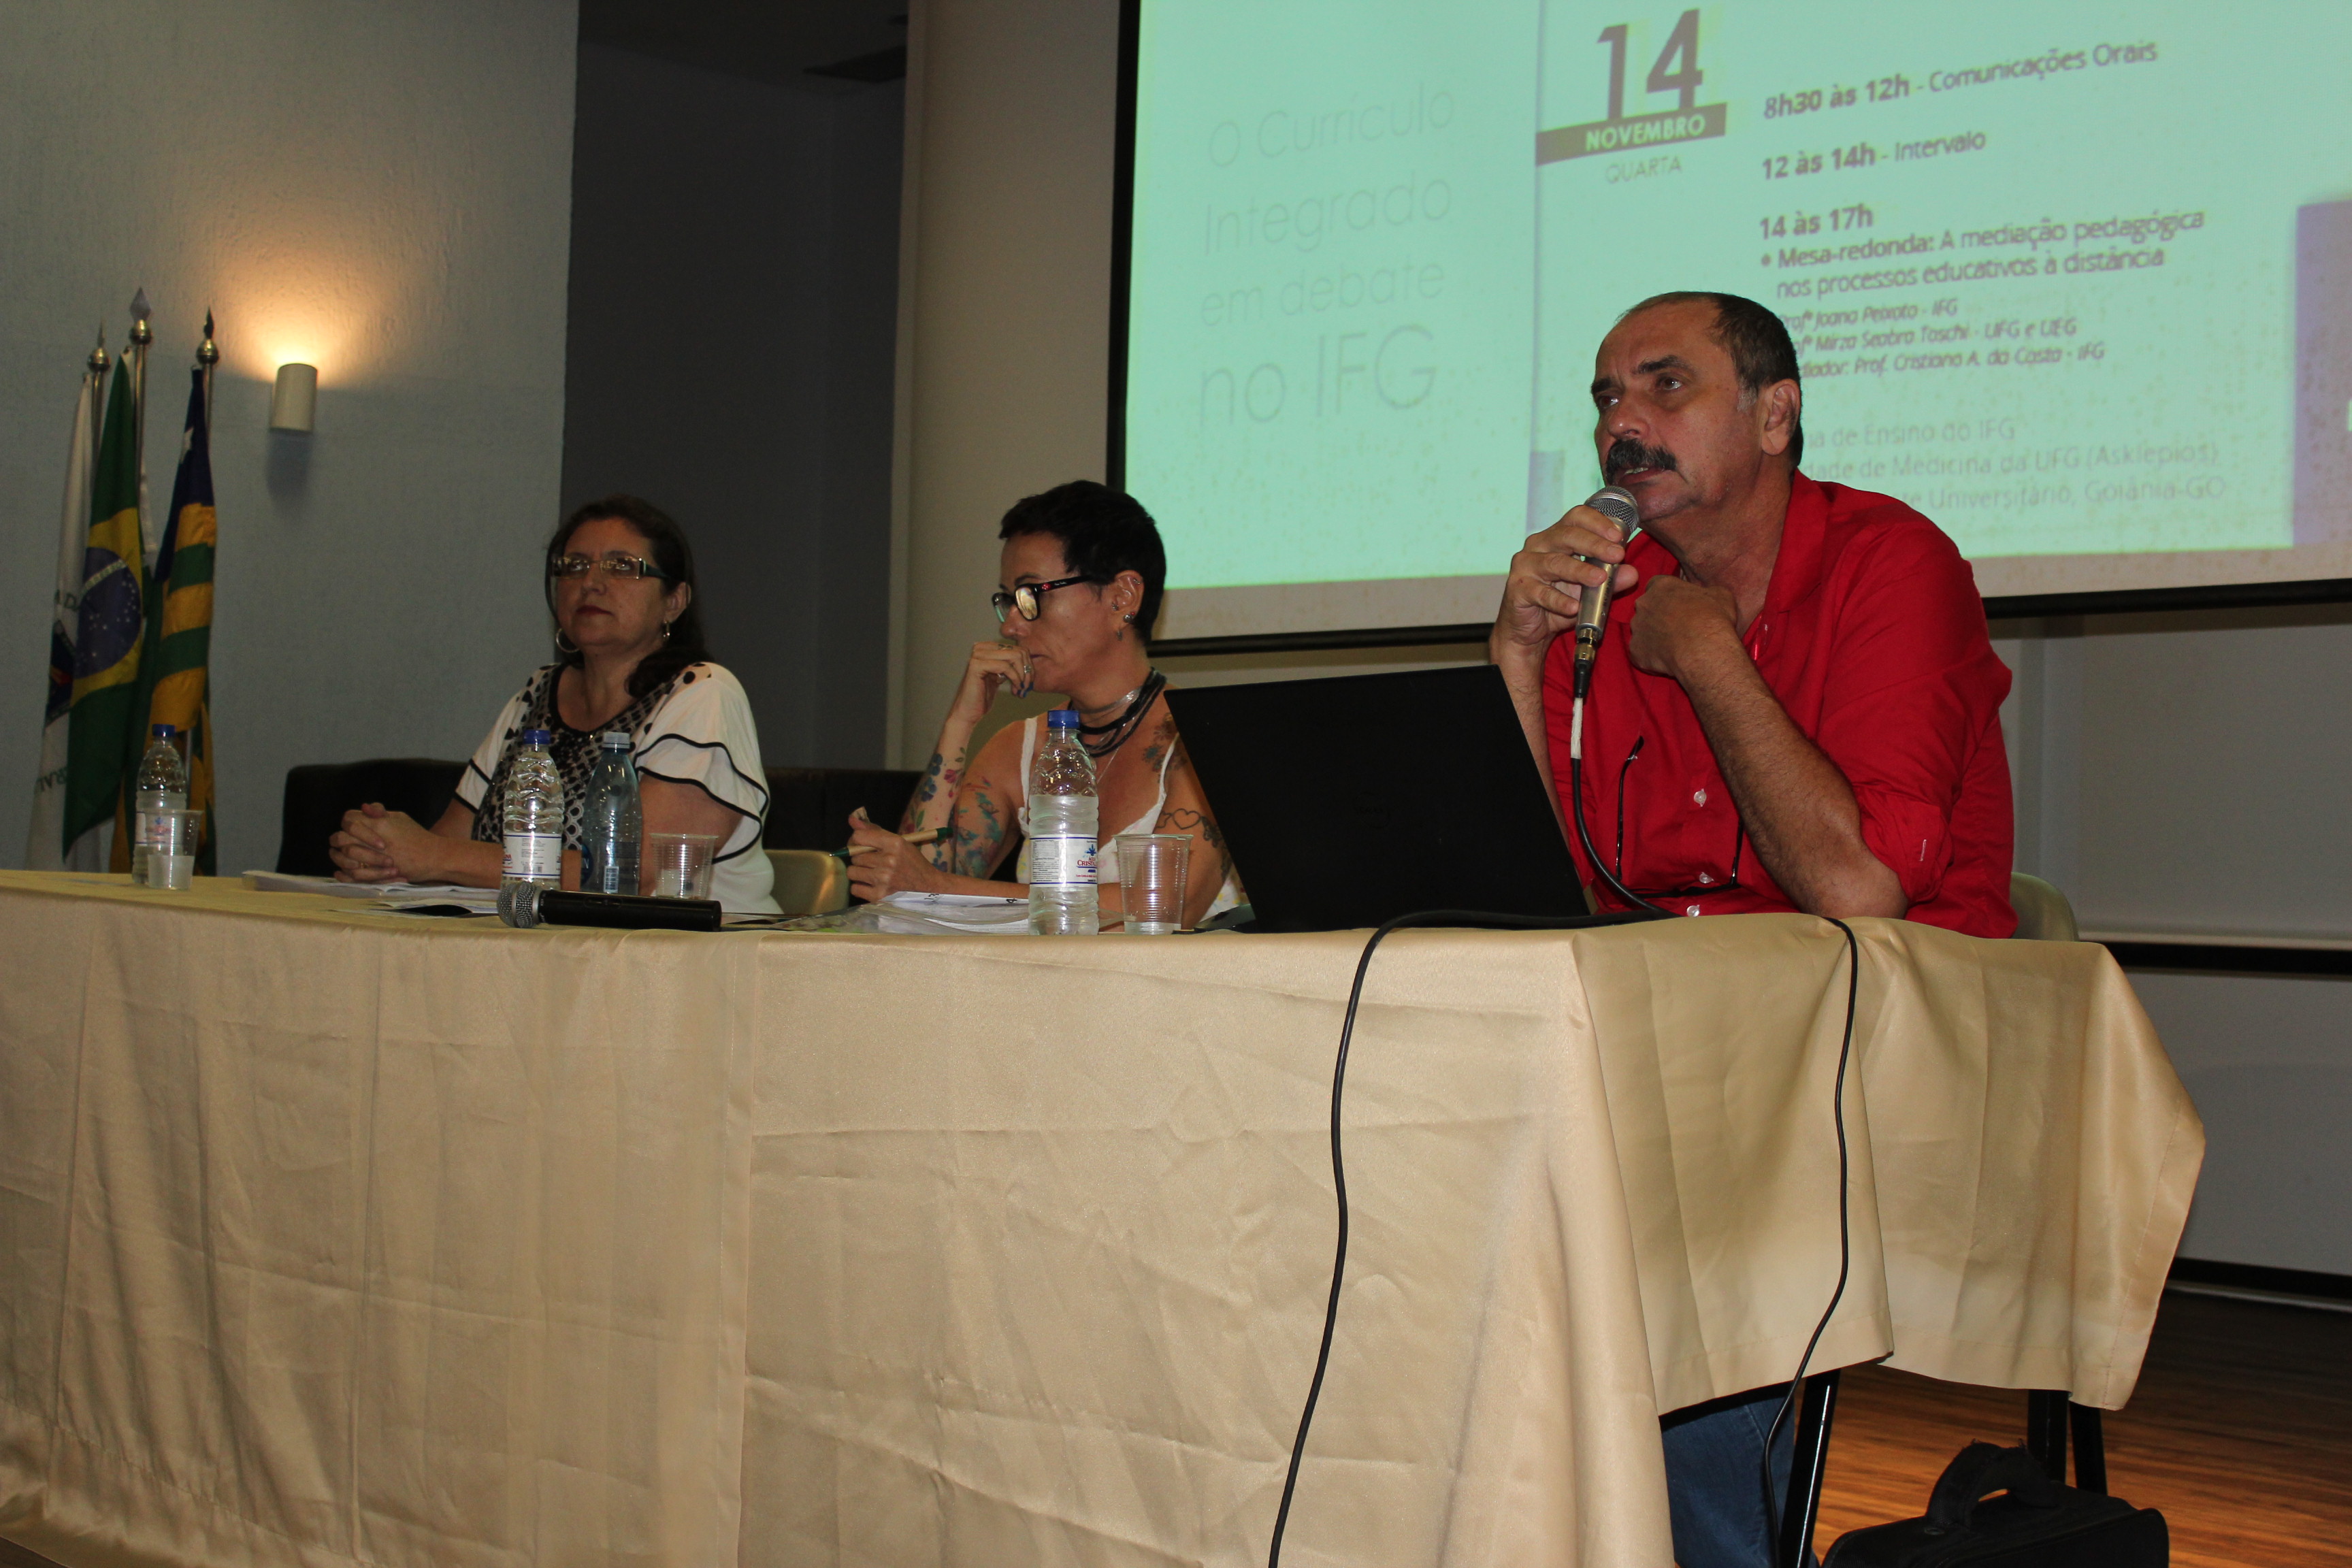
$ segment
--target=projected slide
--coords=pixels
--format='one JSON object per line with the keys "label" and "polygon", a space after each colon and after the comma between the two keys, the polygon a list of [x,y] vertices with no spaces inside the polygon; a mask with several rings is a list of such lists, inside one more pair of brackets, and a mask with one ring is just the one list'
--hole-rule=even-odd
{"label": "projected slide", "polygon": [[1857,4],[1753,0],[1710,5],[1374,0],[1143,0],[1124,477],[1166,526],[1179,590],[1386,581],[1408,588],[1496,575],[1520,537],[1597,485],[1589,388],[1595,344],[1624,305],[1665,288],[1719,289],[1763,300],[1788,320],[1802,364],[1808,473],[1902,496],[1955,536],[1990,593],[2352,573],[2347,309],[2352,309],[2352,6]]}

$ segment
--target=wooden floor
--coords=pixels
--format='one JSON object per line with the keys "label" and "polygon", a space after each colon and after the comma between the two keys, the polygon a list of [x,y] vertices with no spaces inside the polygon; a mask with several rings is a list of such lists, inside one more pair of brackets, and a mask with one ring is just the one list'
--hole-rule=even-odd
{"label": "wooden floor", "polygon": [[[2104,1416],[2110,1491],[2164,1513],[2172,1536],[2172,1563],[2184,1568],[2258,1568],[2352,1563],[2352,1314],[2173,1293],[2165,1295],[2144,1373],[2128,1407]],[[1818,1542],[1823,1551],[1845,1529],[1924,1513],[1929,1490],[1945,1464],[1970,1439],[2014,1445],[2024,1440],[2024,1395],[1945,1384],[1877,1367],[1848,1372],[1834,1422]]]}
{"label": "wooden floor", "polygon": [[[2129,1407],[2105,1417],[2110,1490],[2165,1512],[2179,1568],[2305,1568],[2352,1563],[2352,1314],[2226,1300],[2171,1292],[2165,1296],[2147,1365]],[[2023,1437],[2024,1395],[1939,1383],[1878,1367],[1847,1373],[1834,1427],[1819,1538],[1822,1549],[1847,1528],[1922,1513],[1935,1477],[1968,1440],[2019,1443]],[[0,1541],[0,1568],[55,1568],[44,1560]]]}

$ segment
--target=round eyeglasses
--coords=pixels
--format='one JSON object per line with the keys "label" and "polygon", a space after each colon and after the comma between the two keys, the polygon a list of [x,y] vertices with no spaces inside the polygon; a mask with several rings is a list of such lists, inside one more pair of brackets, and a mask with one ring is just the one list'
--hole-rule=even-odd
{"label": "round eyeglasses", "polygon": [[645,578],[669,581],[669,574],[646,559],[614,552],[601,557],[570,554],[552,557],[548,562],[548,575],[570,580],[583,578],[593,570],[601,570],[608,578],[628,580]]}
{"label": "round eyeglasses", "polygon": [[1011,612],[1017,609],[1024,619],[1033,622],[1038,619],[1042,612],[1041,595],[1073,584],[1099,580],[1084,574],[1077,574],[1053,581],[1031,584],[1021,584],[1009,592],[1000,589],[991,595],[991,604],[1000,626],[1005,623]]}

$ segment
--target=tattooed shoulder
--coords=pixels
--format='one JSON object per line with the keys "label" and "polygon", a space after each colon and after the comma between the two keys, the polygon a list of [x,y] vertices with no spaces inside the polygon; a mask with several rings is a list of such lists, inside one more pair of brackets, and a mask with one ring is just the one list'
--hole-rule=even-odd
{"label": "tattooed shoulder", "polygon": [[1181,754],[1173,716],[1163,711],[1159,721],[1149,732],[1141,754],[1144,766],[1155,770],[1159,769],[1162,760],[1173,744]]}

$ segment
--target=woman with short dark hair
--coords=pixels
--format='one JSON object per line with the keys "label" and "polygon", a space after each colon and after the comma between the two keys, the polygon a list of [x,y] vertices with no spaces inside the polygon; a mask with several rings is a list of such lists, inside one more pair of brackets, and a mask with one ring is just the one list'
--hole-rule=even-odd
{"label": "woman with short dark hair", "polygon": [[[898,890],[1026,895],[1024,882],[992,879],[1025,822],[1027,776],[1042,721],[1007,726],[967,763],[971,736],[999,692],[1055,691],[1081,714],[1080,737],[1095,759],[1099,796],[1103,919],[1116,920],[1122,909],[1109,843],[1121,833],[1171,833],[1192,837],[1185,918],[1188,925],[1238,904],[1242,895],[1223,840],[1162,697],[1166,680],[1150,665],[1147,644],[1165,584],[1165,556],[1155,523],[1134,499],[1093,481],[1075,481],[1018,502],[1003,519],[1000,581],[992,600],[1003,638],[974,645],[929,767],[896,834],[853,816],[853,842],[866,848],[850,864],[851,889],[870,900]],[[906,837],[930,829],[947,830],[941,839],[918,847]]]}
{"label": "woman with short dark hair", "polygon": [[547,547],[544,587],[555,627],[556,662],[537,670],[500,713],[461,779],[455,799],[431,829],[374,804],[348,814],[329,845],[341,879],[498,886],[502,869],[500,804],[525,730],[547,730],[565,797],[563,886],[578,887],[582,798],[604,731],[627,731],[639,773],[644,831],[710,834],[718,839],[711,893],[730,911],[774,912],[772,869],[761,844],[768,798],[756,731],[747,698],[732,673],[709,659],[698,614],[692,551],[677,524],[648,501],[619,494],[587,503],[568,516]]}

